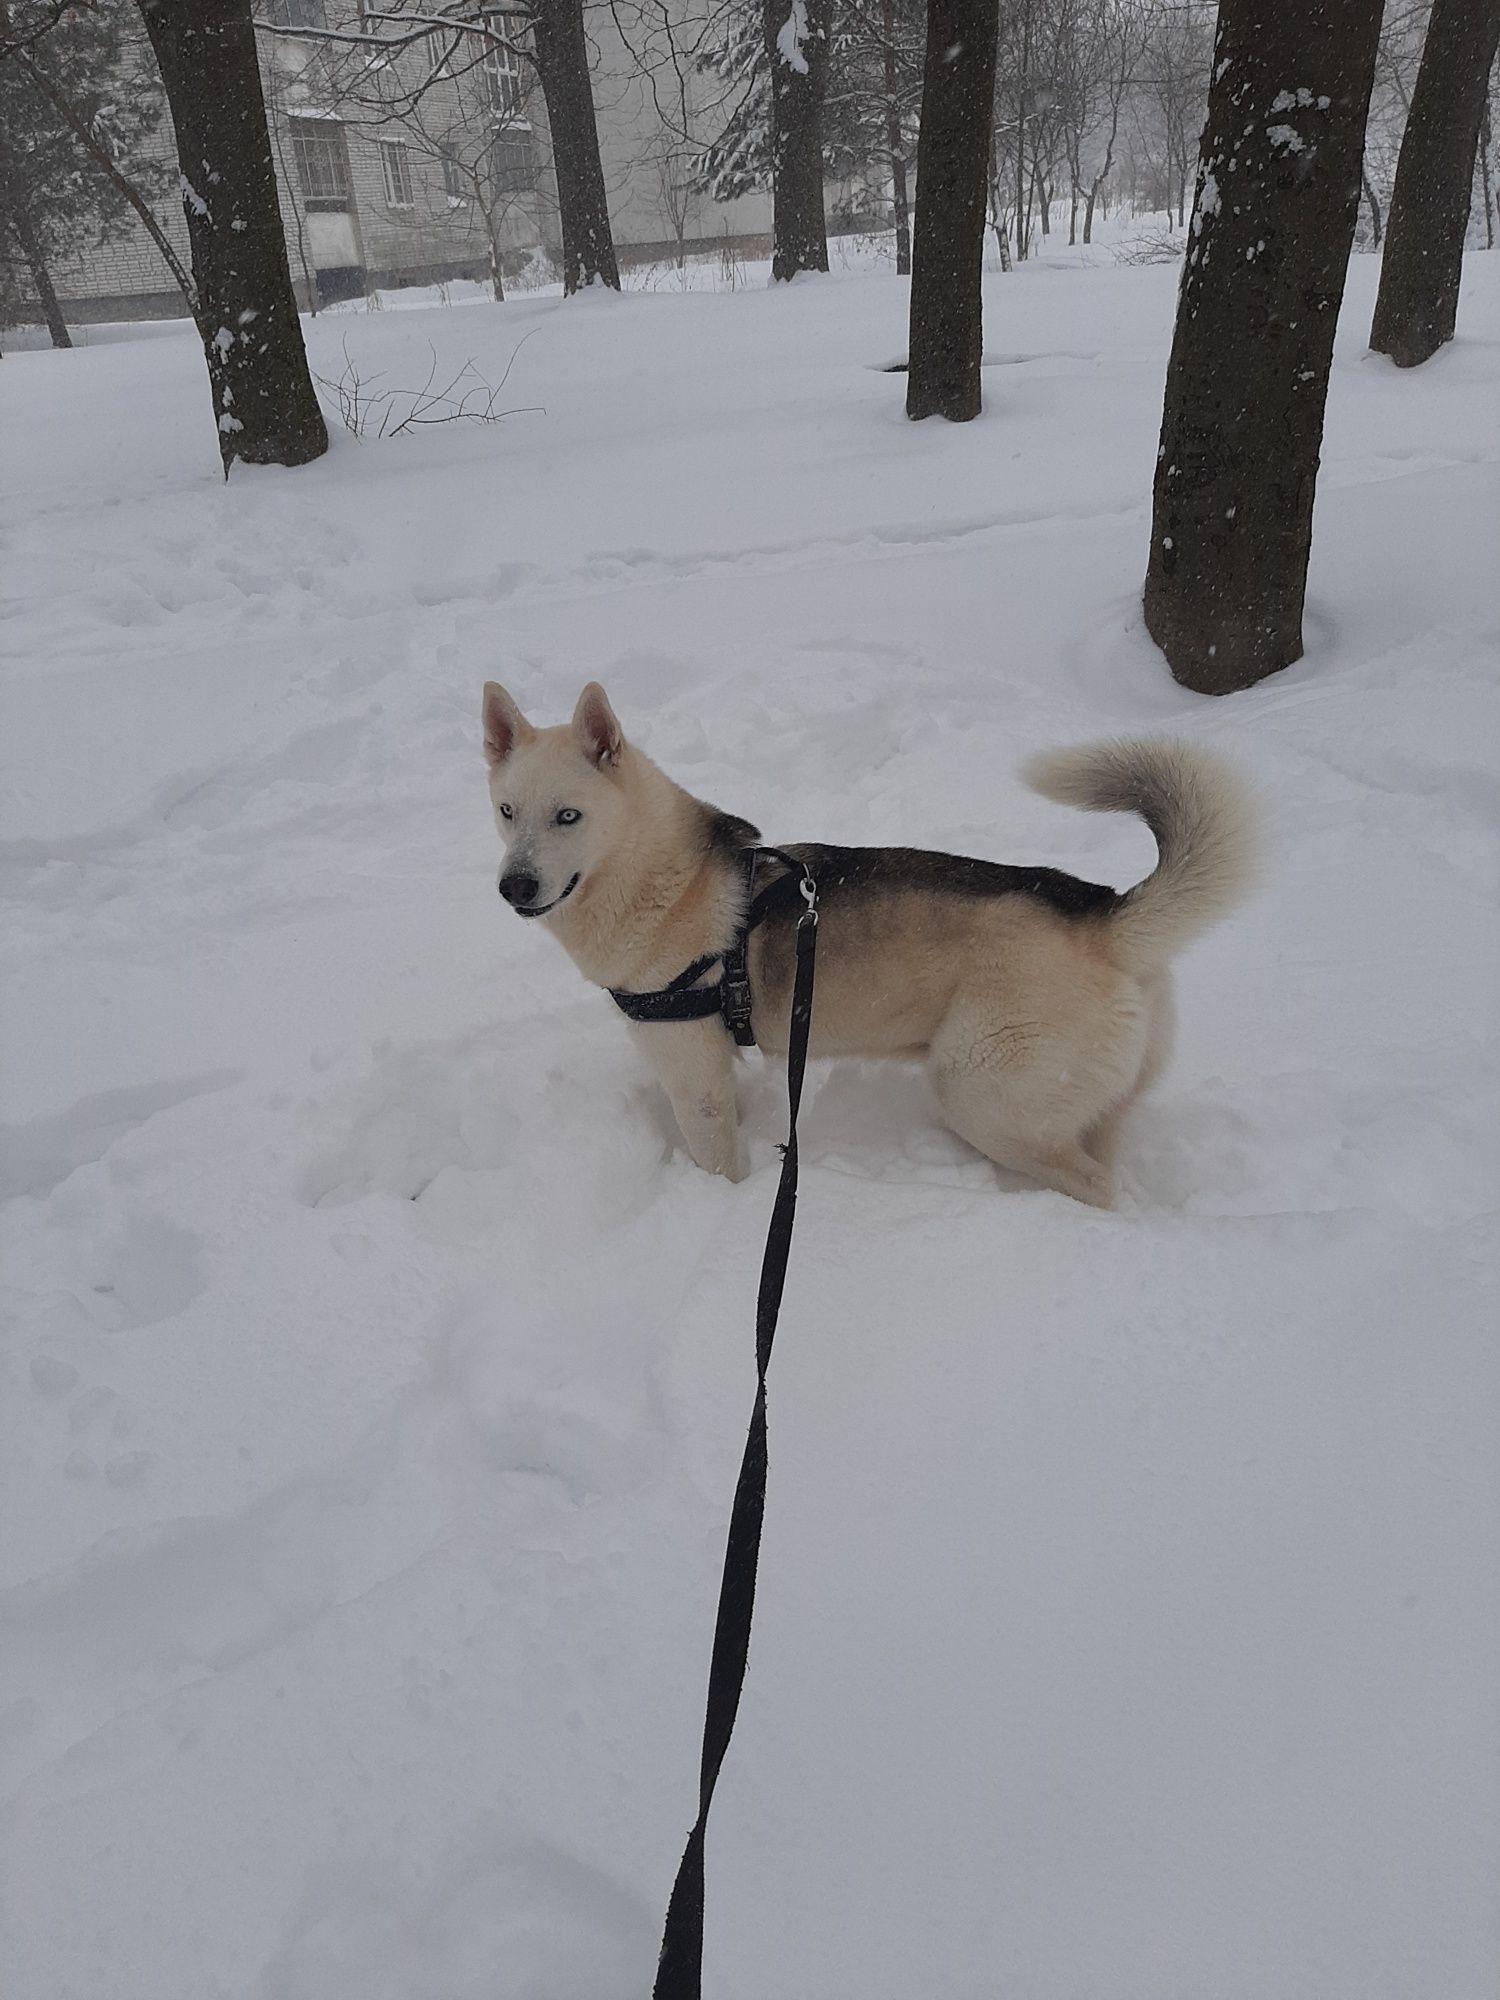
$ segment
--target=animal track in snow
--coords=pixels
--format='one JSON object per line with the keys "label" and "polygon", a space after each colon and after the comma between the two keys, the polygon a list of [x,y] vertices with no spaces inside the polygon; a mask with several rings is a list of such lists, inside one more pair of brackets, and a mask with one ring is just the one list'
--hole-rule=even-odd
{"label": "animal track in snow", "polygon": [[241,1070],[219,1070],[137,1087],[98,1093],[78,1100],[64,1112],[45,1118],[0,1128],[0,1198],[47,1195],[80,1167],[101,1160],[119,1140],[158,1114],[195,1097],[226,1089],[243,1079]]}

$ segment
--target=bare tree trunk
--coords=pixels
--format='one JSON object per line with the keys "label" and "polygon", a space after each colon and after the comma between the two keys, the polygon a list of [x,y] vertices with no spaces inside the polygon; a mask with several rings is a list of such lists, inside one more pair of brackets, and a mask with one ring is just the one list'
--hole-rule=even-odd
{"label": "bare tree trunk", "polygon": [[1090,186],[1086,199],[1082,240],[1085,245],[1090,245],[1092,240],[1092,231],[1097,195],[1097,183]]}
{"label": "bare tree trunk", "polygon": [[1191,232],[1179,295],[1154,490],[1153,529],[1144,598],[1146,624],[1180,682],[1204,694],[1241,689],[1300,658],[1302,612],[1329,367],[1359,202],[1362,147],[1380,25],[1380,0],[1330,0],[1311,11],[1299,0],[1222,0]]}
{"label": "bare tree trunk", "polygon": [[42,310],[53,348],[70,349],[73,344],[40,243],[25,210],[18,202],[10,206],[9,223],[20,247]]}
{"label": "bare tree trunk", "polygon": [[992,127],[989,150],[988,177],[989,215],[996,241],[998,260],[1002,271],[1007,273],[1012,269],[1009,242],[1009,233],[1001,199],[999,166],[992,120]]}
{"label": "bare tree trunk", "polygon": [[831,0],[763,0],[762,23],[771,84],[771,137],[773,184],[773,281],[786,281],[805,271],[828,271],[823,178],[822,113],[827,77]]}
{"label": "bare tree trunk", "polygon": [[905,413],[915,421],[937,413],[957,422],[972,419],[981,409],[982,303],[981,281],[988,189],[999,0],[929,0],[917,174],[917,208],[911,295],[909,370]]}
{"label": "bare tree trunk", "polygon": [[597,283],[618,291],[620,283],[600,151],[581,0],[537,0],[532,13],[533,46],[551,132],[562,244],[563,286],[565,297]]}
{"label": "bare tree trunk", "polygon": [[505,298],[503,279],[502,254],[497,221],[492,211],[486,208],[485,213],[492,294],[494,302],[504,302]]}
{"label": "bare tree trunk", "polygon": [[896,73],[894,0],[883,0],[884,68],[887,143],[891,167],[894,222],[896,237],[896,267],[898,275],[910,274],[911,267],[911,246],[909,200]]}
{"label": "bare tree trunk", "polygon": [[1422,363],[1453,337],[1478,137],[1486,100],[1488,76],[1500,36],[1500,0],[1434,0],[1393,188],[1370,346],[1404,368]]}
{"label": "bare tree trunk", "polygon": [[1486,233],[1486,249],[1493,249],[1495,241],[1494,220],[1495,220],[1490,161],[1491,121],[1489,104],[1487,98],[1480,127],[1478,148],[1482,180]]}
{"label": "bare tree trunk", "polygon": [[1361,177],[1362,189],[1370,212],[1373,237],[1373,248],[1380,250],[1382,239],[1382,218],[1380,204],[1376,192],[1367,172],[1362,169]]}
{"label": "bare tree trunk", "polygon": [[277,192],[249,0],[138,0],[169,100],[176,136],[199,309],[197,321],[204,343],[225,475],[236,461],[300,465],[327,451],[327,431],[307,366]]}

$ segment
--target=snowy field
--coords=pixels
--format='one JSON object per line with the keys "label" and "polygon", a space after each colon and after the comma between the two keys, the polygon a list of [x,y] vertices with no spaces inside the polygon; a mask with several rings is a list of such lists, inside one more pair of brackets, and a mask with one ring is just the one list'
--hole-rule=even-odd
{"label": "snowy field", "polygon": [[759,822],[769,838],[925,843],[1130,882],[1151,863],[1145,832],[1041,803],[1013,777],[1023,754],[1116,731],[1178,731],[1238,757],[1266,802],[1270,842],[1261,894],[1182,961],[1179,1057],[1126,1140],[1121,1210],[1105,1216],[997,1175],[940,1127],[919,1073],[842,1067],[816,1074],[804,1120],[802,1209],[773,1377],[770,1503],[750,1679],[710,1832],[707,1991],[739,2000],[1492,2000],[1500,1932],[1500,1371],[1496,1308],[1500,256],[1471,258],[1457,344],[1409,376],[1363,353],[1377,265],[1355,260],[1330,401],[1304,664],[1219,704],[1175,688],[1136,614],[1176,270],[1043,263],[989,283],[985,418],[963,429],[903,420],[904,286],[880,274],[736,291],[328,315],[308,327],[314,366],[409,384],[471,357],[522,414],[375,443],[341,434],[316,466],[220,477],[201,353],[187,328],[3,360],[4,1345],[0,1376],[0,1719],[6,2000],[622,2000],[648,1992],[666,1895],[690,1818],[719,1557],[753,1380],[752,1303],[784,1115],[779,1078],[751,1056],[744,1083],[755,1171],[734,1188],[692,1168],[613,1008],[500,903],[476,722],[486,675],[552,720],[598,675],[637,741],[691,788]]}

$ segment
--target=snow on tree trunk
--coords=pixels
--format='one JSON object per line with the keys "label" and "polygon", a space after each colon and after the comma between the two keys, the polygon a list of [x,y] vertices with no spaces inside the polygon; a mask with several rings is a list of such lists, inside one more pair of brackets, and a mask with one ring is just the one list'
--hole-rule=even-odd
{"label": "snow on tree trunk", "polygon": [[198,307],[225,474],[238,461],[300,465],[327,451],[327,432],[308,370],[278,199],[249,0],[140,0],[141,11],[158,61],[175,127]]}
{"label": "snow on tree trunk", "polygon": [[612,236],[591,81],[581,0],[537,0],[532,13],[534,51],[551,133],[562,242],[564,295],[598,284],[620,290],[618,265]]}
{"label": "snow on tree trunk", "polygon": [[1500,0],[1434,0],[1402,145],[1386,223],[1386,240],[1369,346],[1403,367],[1419,365],[1453,337],[1479,132],[1486,103],[1487,83],[1500,35]]}
{"label": "snow on tree trunk", "polygon": [[1330,362],[1360,196],[1362,146],[1380,24],[1380,0],[1330,0],[1310,11],[1301,0],[1224,0],[1219,12],[1208,110],[1167,382],[1154,490],[1153,531],[1144,597],[1145,622],[1180,682],[1204,694],[1242,689],[1298,659],[1314,497]]}
{"label": "snow on tree trunk", "polygon": [[911,293],[909,365],[906,414],[915,421],[937,413],[957,422],[973,419],[981,409],[982,302],[981,278],[988,191],[999,0],[928,0],[927,38],[918,155],[916,222]]}
{"label": "snow on tree trunk", "polygon": [[828,271],[823,178],[822,109],[826,88],[831,0],[763,0],[763,30],[771,84],[771,140],[773,191],[773,281],[788,281],[802,271]]}

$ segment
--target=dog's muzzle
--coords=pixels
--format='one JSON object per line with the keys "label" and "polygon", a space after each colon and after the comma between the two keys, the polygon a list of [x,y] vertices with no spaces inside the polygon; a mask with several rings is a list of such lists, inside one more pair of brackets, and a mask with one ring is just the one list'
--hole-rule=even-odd
{"label": "dog's muzzle", "polygon": [[575,873],[560,894],[546,905],[536,905],[534,899],[540,886],[536,876],[518,873],[501,877],[498,884],[499,893],[518,915],[528,918],[541,917],[556,909],[577,887],[581,875]]}

